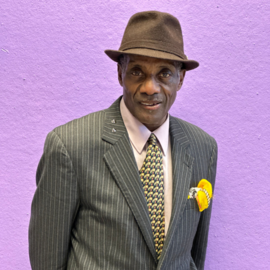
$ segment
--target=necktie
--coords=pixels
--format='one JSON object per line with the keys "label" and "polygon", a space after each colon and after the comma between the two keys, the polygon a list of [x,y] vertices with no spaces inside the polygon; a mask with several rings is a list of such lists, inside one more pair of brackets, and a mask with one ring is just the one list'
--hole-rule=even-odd
{"label": "necktie", "polygon": [[157,144],[157,140],[154,134],[152,133],[148,140],[149,144],[147,148],[146,158],[140,171],[141,180],[143,185],[144,192],[146,199],[154,237],[154,242],[158,260],[159,260],[162,250],[164,242],[165,232],[165,227],[164,204],[163,172],[162,157],[162,153],[160,149]]}

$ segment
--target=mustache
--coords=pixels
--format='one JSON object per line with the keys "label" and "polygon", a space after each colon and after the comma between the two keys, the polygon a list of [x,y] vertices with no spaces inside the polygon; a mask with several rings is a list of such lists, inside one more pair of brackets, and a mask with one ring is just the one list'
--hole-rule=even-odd
{"label": "mustache", "polygon": [[149,95],[145,93],[137,93],[137,95],[134,95],[134,99],[138,102],[147,103],[162,103],[164,100],[164,96],[160,93],[155,93],[151,95]]}

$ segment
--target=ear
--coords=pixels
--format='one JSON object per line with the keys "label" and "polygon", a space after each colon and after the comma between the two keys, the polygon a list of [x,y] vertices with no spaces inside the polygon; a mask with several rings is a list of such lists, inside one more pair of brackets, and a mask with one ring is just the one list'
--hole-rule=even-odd
{"label": "ear", "polygon": [[118,80],[120,85],[123,86],[122,73],[122,69],[120,65],[118,64],[117,63],[118,76]]}
{"label": "ear", "polygon": [[177,90],[178,92],[181,88],[182,87],[186,72],[186,70],[185,69],[181,69],[179,76],[180,74],[180,78],[178,86],[178,90]]}

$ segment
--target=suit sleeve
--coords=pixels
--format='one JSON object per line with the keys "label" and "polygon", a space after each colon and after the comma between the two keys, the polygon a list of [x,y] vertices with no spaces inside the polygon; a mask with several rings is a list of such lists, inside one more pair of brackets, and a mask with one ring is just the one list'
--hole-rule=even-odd
{"label": "suit sleeve", "polygon": [[29,229],[29,252],[31,265],[33,270],[53,269],[66,269],[67,260],[70,243],[70,238],[73,222],[75,218],[79,203],[77,181],[75,172],[69,155],[63,143],[56,133],[53,131],[47,135],[44,152],[39,164],[36,175],[37,187],[32,203],[30,224]]}
{"label": "suit sleeve", "polygon": [[[210,219],[211,215],[212,203],[213,202],[211,199],[211,203],[209,207],[201,213],[200,221],[199,222],[198,227],[193,243],[192,252],[191,250],[192,257],[195,263],[198,270],[202,270],[204,269],[204,265],[206,254],[207,245],[209,228]],[[209,163],[208,173],[208,177],[207,180],[211,182],[214,191],[215,179],[216,175],[217,157],[217,145],[214,141],[214,145]]]}

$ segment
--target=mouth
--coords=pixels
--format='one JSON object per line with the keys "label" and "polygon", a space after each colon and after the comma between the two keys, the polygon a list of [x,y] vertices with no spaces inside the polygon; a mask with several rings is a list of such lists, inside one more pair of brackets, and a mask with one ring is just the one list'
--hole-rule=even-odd
{"label": "mouth", "polygon": [[156,109],[160,106],[161,102],[159,101],[143,101],[139,103],[144,107],[144,108],[150,110],[154,110]]}

